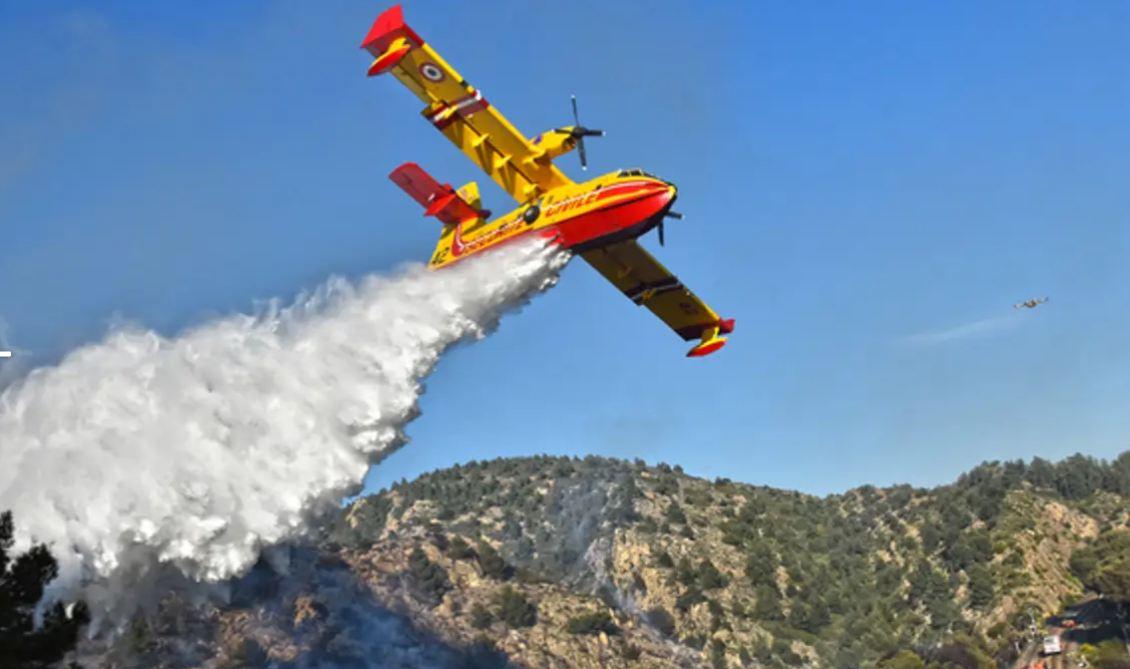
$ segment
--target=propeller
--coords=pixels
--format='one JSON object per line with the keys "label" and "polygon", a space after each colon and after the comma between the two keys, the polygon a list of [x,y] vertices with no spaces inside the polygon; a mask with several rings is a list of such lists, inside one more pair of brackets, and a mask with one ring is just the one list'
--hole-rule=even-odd
{"label": "propeller", "polygon": [[677,220],[681,220],[685,217],[680,212],[670,211],[665,212],[663,218],[660,219],[657,225],[658,239],[661,246],[665,246],[664,223],[665,219],[669,217]]}
{"label": "propeller", "polygon": [[583,170],[587,170],[587,158],[584,141],[584,137],[601,137],[605,135],[603,130],[587,128],[581,125],[579,121],[577,101],[575,95],[571,95],[571,102],[573,115],[575,124],[573,127],[557,128],[553,131],[560,133],[569,135],[576,141],[580,162]]}

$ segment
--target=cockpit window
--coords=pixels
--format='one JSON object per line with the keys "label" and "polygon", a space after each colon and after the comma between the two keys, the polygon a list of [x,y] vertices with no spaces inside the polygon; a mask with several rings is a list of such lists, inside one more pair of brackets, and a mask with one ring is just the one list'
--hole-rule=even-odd
{"label": "cockpit window", "polygon": [[627,169],[620,170],[617,176],[620,177],[624,177],[641,176],[655,179],[659,179],[659,177],[637,168]]}

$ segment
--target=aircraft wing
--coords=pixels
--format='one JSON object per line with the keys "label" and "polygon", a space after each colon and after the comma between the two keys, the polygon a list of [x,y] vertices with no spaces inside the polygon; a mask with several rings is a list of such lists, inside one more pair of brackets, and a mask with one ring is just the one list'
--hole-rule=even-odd
{"label": "aircraft wing", "polygon": [[398,4],[380,15],[362,44],[376,59],[368,71],[370,76],[390,72],[427,105],[421,114],[438,129],[498,184],[520,202],[526,202],[553,188],[573,182],[552,163],[550,156],[533,144],[433,49],[403,22],[402,9]]}
{"label": "aircraft wing", "polygon": [[633,239],[581,253],[582,257],[634,303],[646,307],[685,340],[702,339],[702,343],[690,351],[689,356],[705,355],[720,348],[726,340],[717,335],[732,332],[734,320],[724,320]]}

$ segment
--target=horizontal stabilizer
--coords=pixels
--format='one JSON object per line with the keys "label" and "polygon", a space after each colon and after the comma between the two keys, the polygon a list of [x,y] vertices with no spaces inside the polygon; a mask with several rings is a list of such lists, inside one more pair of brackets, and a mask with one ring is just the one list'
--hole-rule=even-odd
{"label": "horizontal stabilizer", "polygon": [[416,164],[409,161],[397,167],[388,177],[425,209],[424,216],[434,216],[447,225],[453,225],[461,222],[465,222],[488,217],[490,212],[476,208],[469,203],[448,184],[441,184]]}

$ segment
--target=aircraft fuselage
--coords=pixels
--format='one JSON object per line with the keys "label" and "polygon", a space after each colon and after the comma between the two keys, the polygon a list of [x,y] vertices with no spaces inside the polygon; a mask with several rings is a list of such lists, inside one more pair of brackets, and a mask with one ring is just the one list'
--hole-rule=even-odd
{"label": "aircraft fuselage", "polygon": [[638,170],[619,170],[582,183],[569,184],[552,190],[534,201],[488,221],[478,221],[450,226],[445,231],[429,263],[430,268],[439,268],[498,245],[529,236],[541,237],[577,252],[640,236],[657,225],[676,199],[677,189],[673,184]]}

